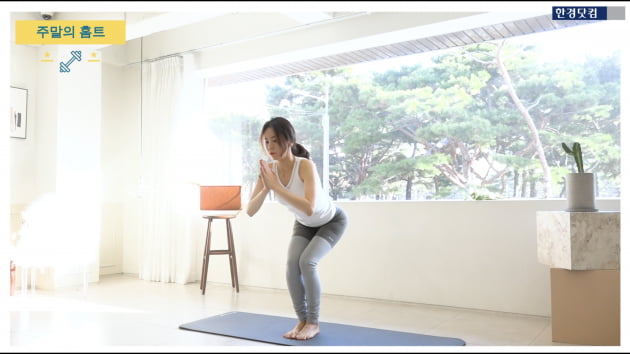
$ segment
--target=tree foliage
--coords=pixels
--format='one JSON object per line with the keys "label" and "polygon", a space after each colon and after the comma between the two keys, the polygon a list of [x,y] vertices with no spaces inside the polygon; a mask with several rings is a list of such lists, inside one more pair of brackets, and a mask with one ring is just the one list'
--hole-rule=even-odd
{"label": "tree foliage", "polygon": [[[619,52],[607,57],[591,57],[582,63],[569,61],[543,62],[536,46],[507,43],[483,43],[442,52],[432,58],[431,63],[420,63],[368,74],[355,73],[352,68],[340,68],[289,76],[282,85],[269,86],[267,100],[270,116],[283,115],[293,122],[301,140],[310,150],[322,176],[323,152],[328,152],[330,159],[329,193],[336,199],[450,199],[484,198],[488,195],[509,198],[538,198],[561,197],[564,192],[564,176],[572,164],[560,147],[563,141],[581,141],[585,165],[597,174],[599,191],[609,196],[619,196],[620,154],[620,61]],[[329,117],[329,146],[324,148],[322,118],[326,112]]]}

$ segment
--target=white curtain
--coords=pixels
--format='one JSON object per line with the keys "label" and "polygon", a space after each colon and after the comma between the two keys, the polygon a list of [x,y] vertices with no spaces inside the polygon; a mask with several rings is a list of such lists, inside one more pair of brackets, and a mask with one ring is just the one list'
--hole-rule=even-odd
{"label": "white curtain", "polygon": [[199,232],[198,187],[187,182],[183,170],[178,162],[178,141],[181,141],[182,125],[190,111],[190,102],[187,94],[183,57],[176,56],[157,61],[142,63],[142,118],[141,129],[142,159],[142,177],[140,190],[142,211],[141,234],[139,242],[139,278],[146,280],[185,284],[198,278],[201,259],[200,255],[201,249],[199,240],[202,236]]}

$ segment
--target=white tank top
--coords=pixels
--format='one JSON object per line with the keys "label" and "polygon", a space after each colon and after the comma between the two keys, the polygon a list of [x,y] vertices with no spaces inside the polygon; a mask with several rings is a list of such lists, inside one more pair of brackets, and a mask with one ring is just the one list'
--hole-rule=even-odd
{"label": "white tank top", "polygon": [[[316,192],[316,199],[313,214],[309,216],[289,203],[277,193],[276,196],[279,202],[287,207],[290,211],[294,213],[297,221],[306,226],[313,227],[319,227],[329,222],[334,216],[336,212],[336,208],[329,195],[324,194],[323,189],[319,181],[319,176],[315,168]],[[297,156],[290,179],[286,186],[283,185],[278,175],[277,166],[277,162],[273,161],[273,169],[281,186],[297,196],[305,197],[304,187],[304,183],[300,178],[298,174],[300,162],[305,159]]]}

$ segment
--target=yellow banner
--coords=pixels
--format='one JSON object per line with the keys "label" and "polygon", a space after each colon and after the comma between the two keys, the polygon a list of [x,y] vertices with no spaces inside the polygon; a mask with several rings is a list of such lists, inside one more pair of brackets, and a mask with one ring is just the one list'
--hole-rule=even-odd
{"label": "yellow banner", "polygon": [[23,20],[15,21],[16,44],[79,44],[83,45],[96,44],[126,44],[126,21],[122,20],[99,20],[71,21],[41,20],[37,21]]}

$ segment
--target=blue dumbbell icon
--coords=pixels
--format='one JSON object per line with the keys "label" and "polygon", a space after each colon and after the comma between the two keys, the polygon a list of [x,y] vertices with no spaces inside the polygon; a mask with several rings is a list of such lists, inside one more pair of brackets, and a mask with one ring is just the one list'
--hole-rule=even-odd
{"label": "blue dumbbell icon", "polygon": [[70,72],[69,65],[76,59],[77,61],[81,61],[81,51],[71,51],[72,57],[66,63],[62,62],[60,64],[60,72]]}

